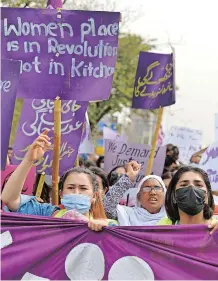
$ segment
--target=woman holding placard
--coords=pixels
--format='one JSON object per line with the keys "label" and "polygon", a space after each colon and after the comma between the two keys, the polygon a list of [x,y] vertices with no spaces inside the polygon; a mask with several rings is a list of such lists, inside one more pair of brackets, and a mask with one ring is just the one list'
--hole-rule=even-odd
{"label": "woman holding placard", "polygon": [[29,148],[29,149],[23,160],[8,181],[2,193],[2,200],[6,205],[10,211],[22,214],[45,216],[50,216],[70,219],[88,222],[89,228],[96,231],[100,231],[104,226],[117,225],[116,221],[108,220],[105,215],[101,197],[98,191],[98,186],[95,175],[92,172],[85,168],[77,167],[66,172],[60,180],[61,198],[61,206],[54,206],[46,203],[40,204],[34,196],[30,196],[22,195],[21,193],[24,182],[27,175],[34,162],[40,160],[51,145],[47,130],[42,134],[41,134]]}

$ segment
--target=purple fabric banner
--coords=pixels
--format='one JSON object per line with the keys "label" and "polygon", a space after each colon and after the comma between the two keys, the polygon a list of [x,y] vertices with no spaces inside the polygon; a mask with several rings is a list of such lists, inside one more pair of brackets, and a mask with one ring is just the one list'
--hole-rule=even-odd
{"label": "purple fabric banner", "polygon": [[5,169],[6,162],[9,143],[11,129],[13,117],[14,109],[16,98],[16,93],[18,85],[20,73],[20,62],[16,61],[1,59],[1,81],[0,85],[1,95],[1,170]]}
{"label": "purple fabric banner", "polygon": [[132,107],[138,109],[157,109],[157,108],[171,105],[175,103],[175,92],[174,73],[174,69],[173,54],[162,54],[146,52],[140,52],[137,70],[135,81],[133,97],[132,103]]}
{"label": "purple fabric banner", "polygon": [[48,9],[1,8],[2,21],[1,42],[1,47],[2,57],[16,59],[22,61],[21,70],[21,81],[18,91],[18,96],[31,99],[55,99],[57,95],[63,100],[93,101],[109,99],[117,56],[120,13],[110,12],[72,11]]}
{"label": "purple fabric banner", "polygon": [[[49,134],[52,143],[53,138],[54,122],[54,101],[42,99],[43,100],[25,100],[24,103],[22,112],[17,131],[14,147],[14,156],[13,163],[18,164],[21,162],[29,146],[46,128],[50,130]],[[77,156],[78,150],[80,144],[83,126],[88,103],[86,102],[66,101],[62,101],[62,110],[61,133],[61,141],[60,164],[60,176],[65,171],[73,167]],[[44,158],[36,163],[38,172],[42,172],[45,171],[47,175],[51,174],[53,151],[50,151],[44,154]]]}
{"label": "purple fabric banner", "polygon": [[37,218],[7,214],[2,214],[1,243],[3,248],[1,252],[1,271],[3,280],[119,280],[216,280],[218,275],[218,230],[211,236],[207,227],[202,225],[183,226],[179,225],[173,226],[135,227],[108,227],[99,233],[89,230],[86,224],[73,222],[68,220],[38,217]]}

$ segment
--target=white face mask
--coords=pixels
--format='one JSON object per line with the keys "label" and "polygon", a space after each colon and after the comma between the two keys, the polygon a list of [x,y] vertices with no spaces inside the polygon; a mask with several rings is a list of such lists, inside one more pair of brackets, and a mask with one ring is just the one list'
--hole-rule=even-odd
{"label": "white face mask", "polygon": [[104,169],[104,162],[100,164],[100,168],[103,169]]}

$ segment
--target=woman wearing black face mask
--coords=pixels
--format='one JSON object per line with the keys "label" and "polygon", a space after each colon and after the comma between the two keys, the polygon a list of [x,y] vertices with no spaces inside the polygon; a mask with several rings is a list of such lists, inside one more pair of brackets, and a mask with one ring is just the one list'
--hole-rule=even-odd
{"label": "woman wearing black face mask", "polygon": [[167,190],[166,197],[165,206],[168,218],[162,219],[157,225],[188,224],[206,224],[209,228],[213,228],[212,233],[218,228],[218,221],[213,218],[214,202],[212,194],[211,186],[207,175],[202,169],[188,166],[181,168],[174,176],[171,181]]}

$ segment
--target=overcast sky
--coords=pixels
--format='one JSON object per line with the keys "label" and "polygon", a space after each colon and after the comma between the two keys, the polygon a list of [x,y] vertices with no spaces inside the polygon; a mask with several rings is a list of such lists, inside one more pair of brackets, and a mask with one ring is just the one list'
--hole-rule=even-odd
{"label": "overcast sky", "polygon": [[165,110],[164,124],[167,129],[172,125],[186,126],[203,131],[203,145],[208,145],[214,141],[214,118],[215,112],[218,112],[218,11],[218,1],[214,0],[203,1],[197,0],[117,0],[118,8],[122,8],[128,6],[130,10],[138,11],[140,15],[138,19],[129,25],[131,31],[139,34],[145,38],[156,38],[160,49],[166,50],[163,44],[168,42],[168,38],[175,48],[176,52],[176,82],[179,88],[177,95],[177,100],[175,105]]}

